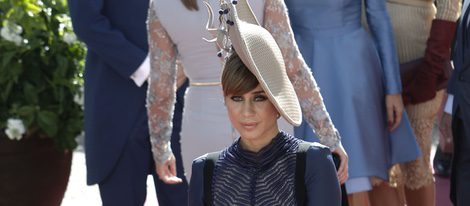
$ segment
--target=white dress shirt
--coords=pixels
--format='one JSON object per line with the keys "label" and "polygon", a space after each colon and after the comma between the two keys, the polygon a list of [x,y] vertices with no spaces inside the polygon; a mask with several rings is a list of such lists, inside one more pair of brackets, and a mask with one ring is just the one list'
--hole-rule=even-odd
{"label": "white dress shirt", "polygon": [[139,67],[130,77],[135,83],[138,87],[141,87],[145,82],[148,79],[150,71],[150,64],[149,57],[147,54],[147,56],[140,66]]}

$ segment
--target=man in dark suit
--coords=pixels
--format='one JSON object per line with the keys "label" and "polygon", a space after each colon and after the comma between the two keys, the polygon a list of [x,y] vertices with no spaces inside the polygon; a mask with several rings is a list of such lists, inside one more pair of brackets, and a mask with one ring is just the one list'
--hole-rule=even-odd
{"label": "man in dark suit", "polygon": [[452,126],[454,141],[454,157],[452,169],[451,184],[451,199],[455,206],[466,206],[470,205],[470,42],[470,34],[469,19],[470,7],[469,9],[470,0],[464,0],[462,14],[456,36],[456,41],[454,49],[454,56],[453,60],[455,68],[449,86],[449,93],[453,94],[453,100],[452,113],[453,115]]}
{"label": "man in dark suit", "polygon": [[[69,7],[75,33],[88,47],[84,76],[85,82],[85,146],[87,169],[87,184],[99,184],[100,193],[103,205],[120,206],[144,205],[146,197],[146,182],[148,174],[153,174],[160,206],[173,205],[187,205],[187,187],[184,183],[175,186],[165,185],[155,174],[155,165],[152,157],[145,104],[147,86],[146,81],[150,71],[146,26],[147,12],[150,0],[69,0]],[[175,118],[175,125],[179,124],[180,119]],[[179,134],[179,130],[172,134]],[[180,166],[179,173],[183,172]]]}

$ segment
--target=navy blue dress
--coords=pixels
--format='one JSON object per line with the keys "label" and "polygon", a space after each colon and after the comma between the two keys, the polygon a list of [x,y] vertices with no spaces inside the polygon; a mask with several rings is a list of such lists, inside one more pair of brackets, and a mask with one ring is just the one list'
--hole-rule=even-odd
{"label": "navy blue dress", "polygon": [[[296,153],[302,140],[297,139],[281,131],[271,142],[257,153],[247,151],[241,148],[239,139],[230,146],[221,152],[219,159],[215,164],[212,182],[212,193],[213,205],[280,205],[284,206],[291,205],[296,205],[295,186]],[[305,174],[306,198],[306,205],[313,206],[340,206],[340,190],[335,168],[329,149],[319,144],[312,144],[306,153],[306,170]],[[203,198],[203,190],[204,186],[203,175],[204,164],[207,156],[206,155],[194,160],[189,192],[189,205],[194,206],[204,205]]]}

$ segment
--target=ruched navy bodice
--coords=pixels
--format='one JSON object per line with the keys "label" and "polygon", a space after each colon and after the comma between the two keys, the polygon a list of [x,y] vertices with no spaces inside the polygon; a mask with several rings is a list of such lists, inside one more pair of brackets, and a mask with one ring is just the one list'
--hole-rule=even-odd
{"label": "ruched navy bodice", "polygon": [[[222,151],[216,163],[212,179],[212,193],[213,205],[240,205],[263,206],[292,206],[297,204],[296,197],[296,164],[303,164],[297,162],[296,154],[302,141],[284,132],[280,132],[270,143],[258,152],[251,152],[242,148],[239,139],[229,147]],[[340,193],[338,180],[329,149],[318,144],[312,144],[306,152],[304,182],[306,189],[306,206],[340,206]],[[204,206],[203,200],[204,176],[203,171],[206,155],[193,161],[193,171],[190,184],[189,198],[190,206]]]}

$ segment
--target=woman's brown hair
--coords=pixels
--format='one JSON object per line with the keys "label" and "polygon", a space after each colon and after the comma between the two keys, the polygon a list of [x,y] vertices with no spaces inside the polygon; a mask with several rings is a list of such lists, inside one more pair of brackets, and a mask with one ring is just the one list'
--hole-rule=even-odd
{"label": "woman's brown hair", "polygon": [[198,11],[198,9],[197,0],[181,0],[181,1],[186,8],[191,11],[194,10],[194,11]]}
{"label": "woman's brown hair", "polygon": [[259,84],[258,80],[242,61],[236,53],[233,53],[225,63],[223,71],[221,80],[224,96],[233,95],[241,95],[246,93],[256,88]]}

